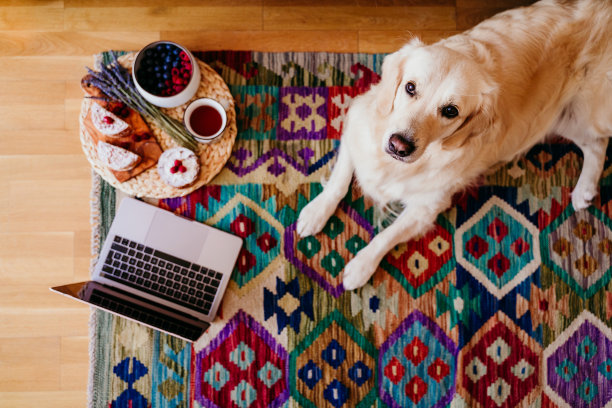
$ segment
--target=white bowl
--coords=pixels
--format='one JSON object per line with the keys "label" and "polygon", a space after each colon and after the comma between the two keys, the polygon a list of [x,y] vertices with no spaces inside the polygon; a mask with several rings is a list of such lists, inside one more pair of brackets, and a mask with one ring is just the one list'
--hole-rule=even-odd
{"label": "white bowl", "polygon": [[[148,45],[139,51],[134,60],[132,68],[132,78],[138,91],[144,99],[156,106],[167,108],[173,108],[184,104],[190,100],[195,94],[199,87],[201,75],[197,61],[190,51],[183,47],[171,41],[158,41]],[[177,47],[186,53],[189,57],[192,68],[192,75],[186,87],[177,94],[170,96],[161,96],[155,95],[145,90],[139,83],[136,74],[146,50],[153,48],[160,44],[171,44]]]}

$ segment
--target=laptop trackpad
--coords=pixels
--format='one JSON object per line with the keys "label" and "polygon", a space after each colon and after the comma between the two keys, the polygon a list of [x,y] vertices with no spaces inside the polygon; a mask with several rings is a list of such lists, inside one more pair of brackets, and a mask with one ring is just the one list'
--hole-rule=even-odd
{"label": "laptop trackpad", "polygon": [[153,248],[195,263],[198,259],[204,243],[208,234],[207,230],[194,222],[186,220],[165,211],[156,211],[147,235],[146,244]]}

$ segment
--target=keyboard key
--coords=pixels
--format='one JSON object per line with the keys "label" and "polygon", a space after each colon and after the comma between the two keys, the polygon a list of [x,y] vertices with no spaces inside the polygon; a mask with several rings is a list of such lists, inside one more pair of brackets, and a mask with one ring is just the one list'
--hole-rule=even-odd
{"label": "keyboard key", "polygon": [[165,261],[161,260],[159,262],[159,266],[163,268],[163,267],[167,266],[166,265]]}
{"label": "keyboard key", "polygon": [[105,264],[102,268],[103,271],[108,273],[112,274],[114,270],[113,269],[111,266],[106,265]]}
{"label": "keyboard key", "polygon": [[136,263],[136,259],[132,258],[129,258],[128,264],[129,263],[131,265],[135,265]]}
{"label": "keyboard key", "polygon": [[147,254],[151,254],[153,253],[153,249],[149,247],[144,246],[146,247],[144,247],[144,252]]}
{"label": "keyboard key", "polygon": [[149,255],[144,255],[143,257],[143,261],[146,262],[150,262],[151,258]]}
{"label": "keyboard key", "polygon": [[141,252],[137,252],[135,256],[137,259],[141,259],[143,258],[143,254]]}
{"label": "keyboard key", "polygon": [[222,277],[222,274],[218,272],[217,271],[214,277],[216,279],[220,281]]}
{"label": "keyboard key", "polygon": [[114,235],[113,241],[119,243],[121,242],[121,237],[120,237],[116,235],[115,237]]}
{"label": "keyboard key", "polygon": [[137,244],[136,249],[139,251],[143,251],[144,249],[144,245],[140,244]]}
{"label": "keyboard key", "polygon": [[128,251],[128,255],[130,256],[134,256],[136,252],[134,251],[136,250],[131,249]]}
{"label": "keyboard key", "polygon": [[155,250],[154,255],[158,257],[174,263],[176,264],[187,268],[190,267],[190,263],[184,260],[165,253],[161,251]]}
{"label": "keyboard key", "polygon": [[135,248],[137,244],[135,243],[137,242],[130,241],[129,246],[131,248]]}
{"label": "keyboard key", "polygon": [[128,250],[129,249],[124,246],[114,243],[111,245],[111,249],[112,249],[119,252],[123,253],[127,253]]}
{"label": "keyboard key", "polygon": [[139,268],[143,268],[144,264],[142,261],[137,261],[136,266]]}

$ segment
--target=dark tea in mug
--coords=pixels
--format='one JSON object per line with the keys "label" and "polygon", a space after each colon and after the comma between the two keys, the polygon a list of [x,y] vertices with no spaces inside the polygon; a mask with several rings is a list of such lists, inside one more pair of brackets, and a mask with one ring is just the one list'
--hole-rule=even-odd
{"label": "dark tea in mug", "polygon": [[189,124],[192,130],[199,135],[206,137],[214,135],[221,129],[223,122],[221,115],[213,106],[203,105],[194,109],[189,119]]}

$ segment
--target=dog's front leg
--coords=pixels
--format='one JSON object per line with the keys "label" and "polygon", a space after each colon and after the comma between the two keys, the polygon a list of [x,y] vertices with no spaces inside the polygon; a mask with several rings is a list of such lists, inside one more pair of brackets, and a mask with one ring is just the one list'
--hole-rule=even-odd
{"label": "dog's front leg", "polygon": [[339,150],[338,157],[329,180],[321,193],[305,207],[300,213],[296,228],[297,233],[303,237],[316,234],[322,230],[340,202],[347,192],[351,181],[354,168],[348,150],[341,146]]}
{"label": "dog's front leg", "polygon": [[396,245],[416,237],[424,233],[434,225],[437,214],[445,209],[447,204],[446,201],[439,206],[425,207],[426,206],[410,207],[406,207],[395,221],[388,227],[376,235],[368,245],[359,252],[346,266],[343,273],[343,285],[346,290],[352,290],[363,286],[370,278],[374,273],[383,257]]}

